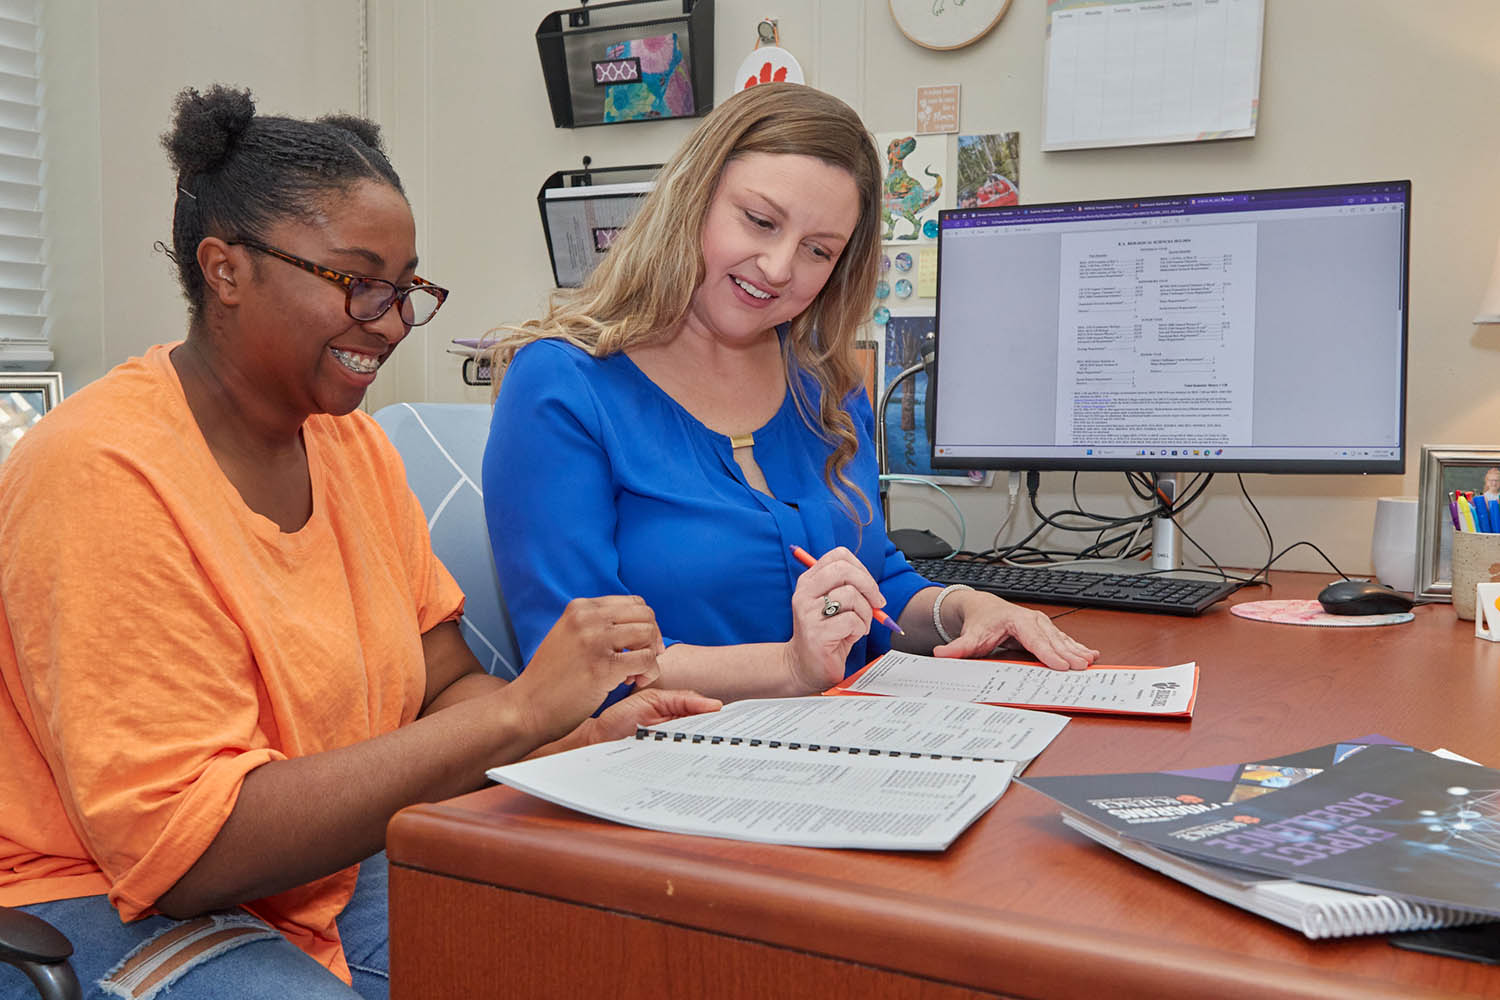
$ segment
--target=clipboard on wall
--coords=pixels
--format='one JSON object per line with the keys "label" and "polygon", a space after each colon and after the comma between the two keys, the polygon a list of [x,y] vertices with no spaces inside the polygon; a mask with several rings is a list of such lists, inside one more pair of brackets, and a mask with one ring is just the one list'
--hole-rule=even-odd
{"label": "clipboard on wall", "polygon": [[1043,151],[1197,141],[1254,136],[1257,124],[1265,0],[1048,0]]}

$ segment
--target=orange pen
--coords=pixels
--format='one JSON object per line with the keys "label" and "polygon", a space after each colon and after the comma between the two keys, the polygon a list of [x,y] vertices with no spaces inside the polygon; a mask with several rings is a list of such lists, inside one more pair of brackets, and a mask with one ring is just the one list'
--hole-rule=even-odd
{"label": "orange pen", "polygon": [[[877,608],[872,608],[874,619],[899,634],[905,635],[900,627],[891,617],[882,610]],[[791,545],[790,549],[795,558],[805,566],[810,567],[815,566],[816,560],[807,551],[796,545]]]}

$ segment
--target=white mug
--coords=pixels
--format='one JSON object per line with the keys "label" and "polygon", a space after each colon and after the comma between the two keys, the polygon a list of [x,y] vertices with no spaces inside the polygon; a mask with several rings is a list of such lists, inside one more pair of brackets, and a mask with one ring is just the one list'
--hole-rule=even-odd
{"label": "white mug", "polygon": [[1493,642],[1500,642],[1500,582],[1481,582],[1476,585],[1475,624],[1475,636]]}

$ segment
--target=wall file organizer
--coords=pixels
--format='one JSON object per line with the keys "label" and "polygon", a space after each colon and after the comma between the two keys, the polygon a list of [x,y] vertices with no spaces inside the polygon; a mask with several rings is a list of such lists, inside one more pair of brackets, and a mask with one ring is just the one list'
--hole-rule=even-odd
{"label": "wall file organizer", "polygon": [[633,215],[652,186],[660,164],[597,168],[590,168],[591,158],[583,157],[583,170],[556,171],[547,178],[538,194],[538,204],[555,282],[560,287],[578,287],[591,272]]}

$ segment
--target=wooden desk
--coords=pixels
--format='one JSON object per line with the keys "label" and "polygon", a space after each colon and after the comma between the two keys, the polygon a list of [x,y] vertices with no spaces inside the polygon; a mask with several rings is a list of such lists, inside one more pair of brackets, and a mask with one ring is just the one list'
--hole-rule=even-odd
{"label": "wooden desk", "polygon": [[[1049,799],[1015,785],[946,852],[936,855],[812,850],[662,834],[598,821],[500,787],[398,814],[389,831],[393,996],[414,997],[921,997],[1409,997],[1470,995],[1500,997],[1500,968],[1397,950],[1378,937],[1315,942],[1138,866],[1065,828]],[[1194,620],[1088,609],[1063,618],[1064,627],[1117,664],[1199,661],[1201,688],[1192,722],[1077,717],[1031,767],[1032,775],[1169,769],[1249,760],[1377,732],[1426,748],[1443,746],[1488,763],[1500,762],[1500,645],[1477,640],[1446,604],[1419,607],[1409,626],[1360,629],[1267,625],[1233,617],[1223,605]],[[1281,572],[1273,589],[1251,588],[1230,601],[1313,596],[1326,577]]]}

